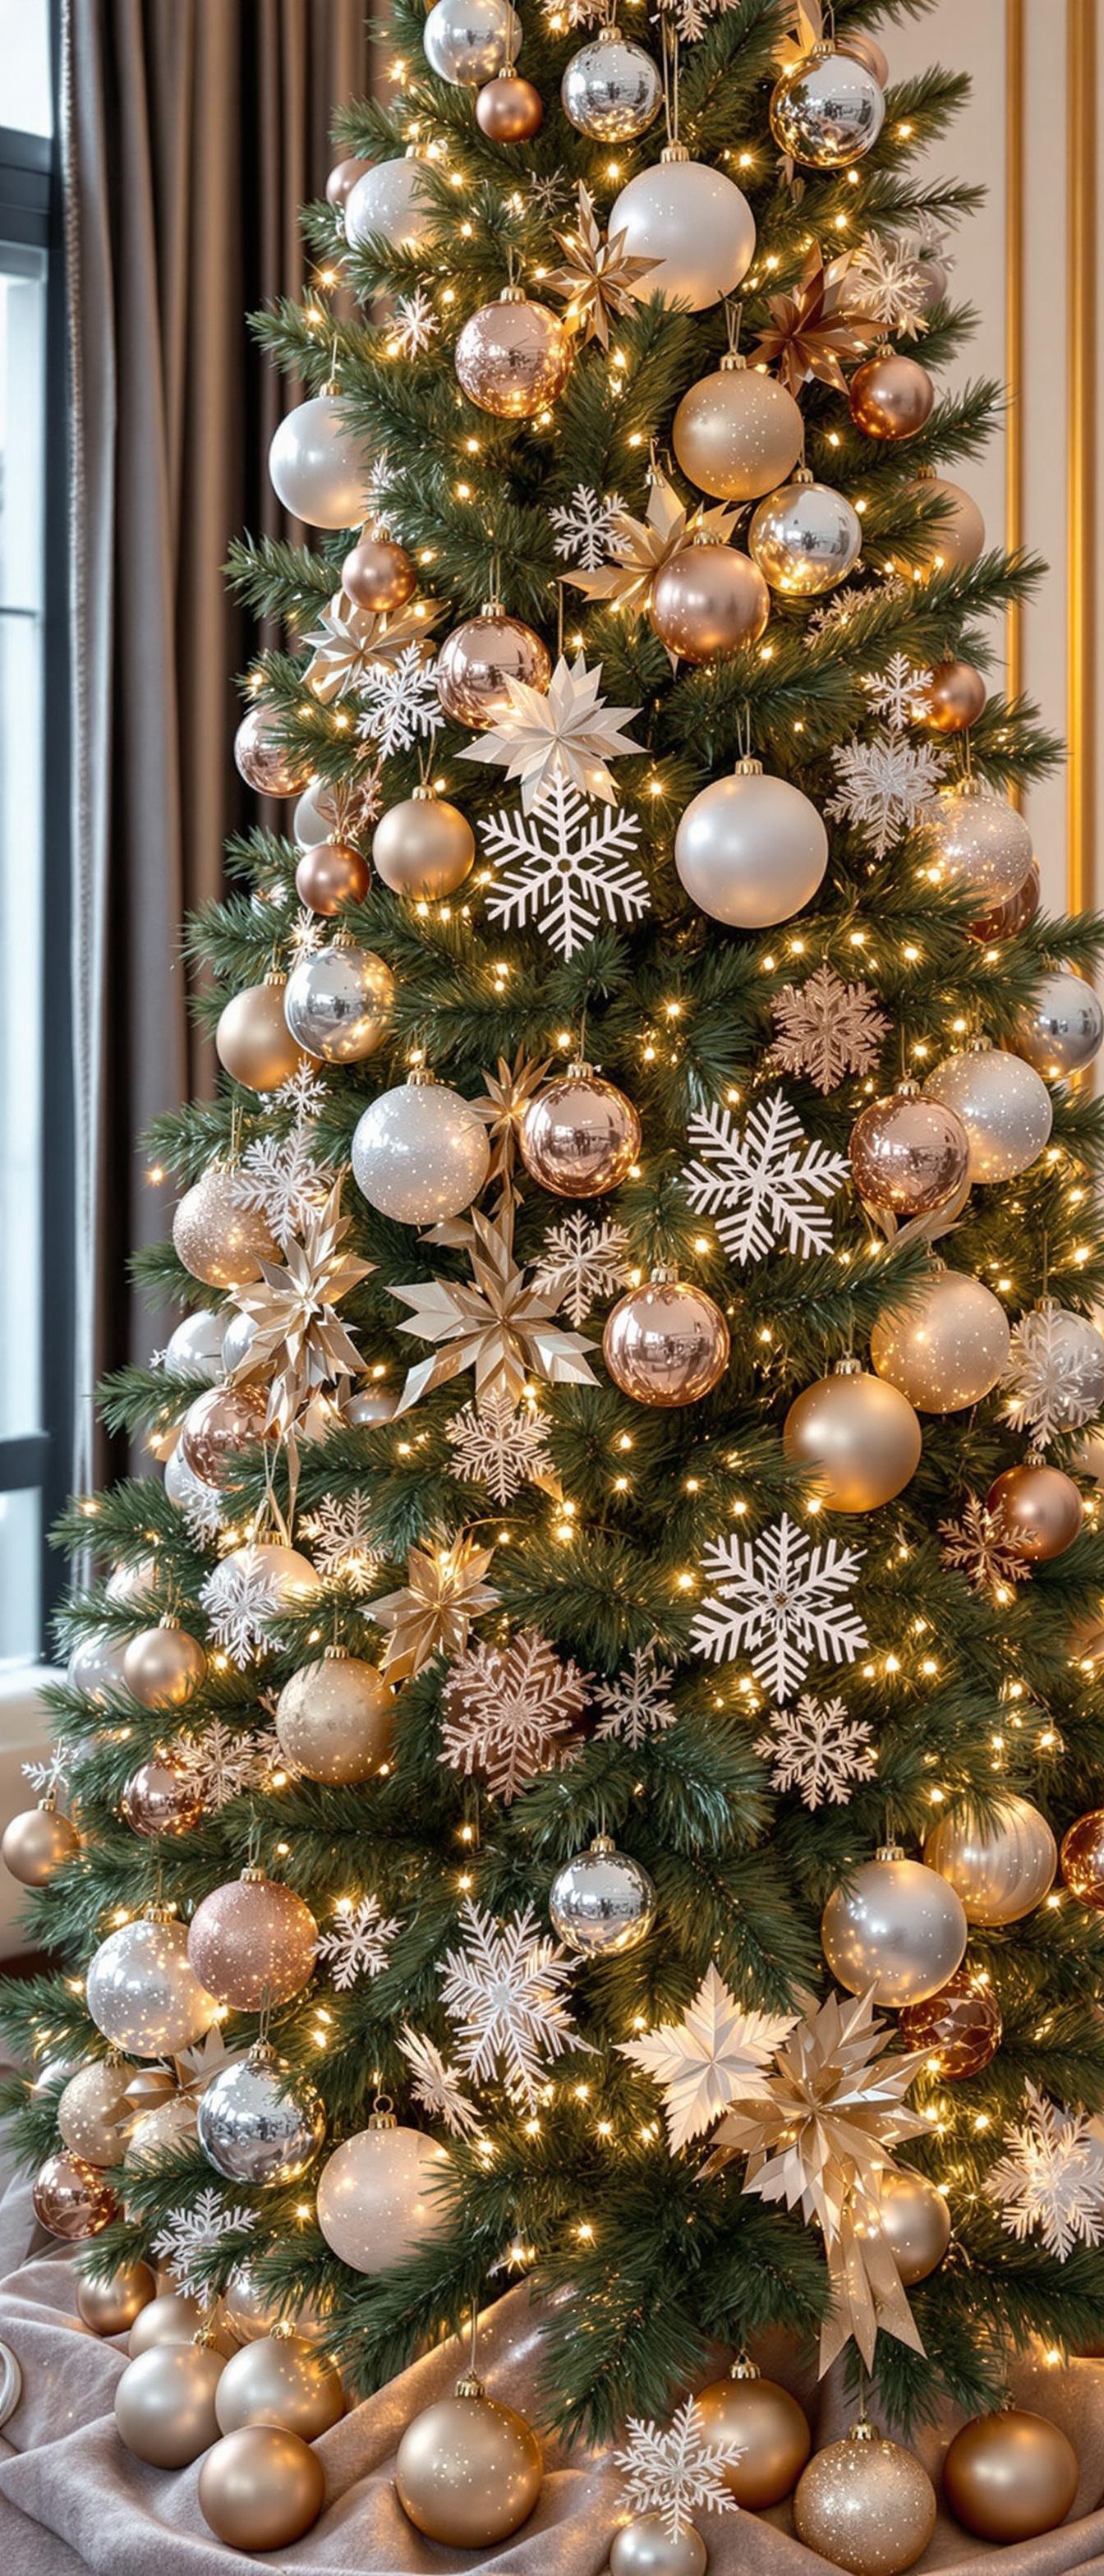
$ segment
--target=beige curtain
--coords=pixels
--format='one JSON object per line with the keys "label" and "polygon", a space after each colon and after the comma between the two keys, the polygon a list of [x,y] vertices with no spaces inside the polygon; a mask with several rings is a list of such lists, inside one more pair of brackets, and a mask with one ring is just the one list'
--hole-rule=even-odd
{"label": "beige curtain", "polygon": [[159,1328],[125,1282],[129,1250],[164,1233],[171,1200],[146,1184],[136,1140],[153,1114],[212,1085],[212,1065],[187,1018],[179,939],[183,914],[220,888],[223,838],[258,811],[237,782],[229,752],[240,706],[232,684],[255,640],[224,592],[221,568],[233,531],[278,529],[281,518],[264,469],[268,442],[291,393],[252,348],[246,311],[304,284],[298,206],[324,189],[333,109],[368,86],[365,0],[66,0],[63,19],[62,136],[72,395],[71,550],[74,901],[72,958],[77,1219],[75,1484],[107,1466],[92,1422],[91,1391],[103,1368],[147,1355]]}

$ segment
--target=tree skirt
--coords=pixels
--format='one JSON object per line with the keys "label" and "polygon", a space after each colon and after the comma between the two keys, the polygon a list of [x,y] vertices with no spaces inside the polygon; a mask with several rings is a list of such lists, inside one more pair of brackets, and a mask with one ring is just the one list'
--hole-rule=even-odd
{"label": "tree skirt", "polygon": [[[312,2575],[445,2576],[464,2570],[483,2576],[602,2576],[619,2512],[617,2475],[587,2452],[547,2450],[548,2469],[538,2511],[513,2541],[490,2553],[451,2552],[426,2542],[405,2522],[391,2483],[397,2442],[410,2417],[450,2387],[459,2367],[454,2344],[421,2361],[322,2437],[316,2447],[327,2471],[328,2505],[317,2527],[294,2549],[247,2561],[217,2544],[204,2523],[196,2499],[198,2465],[172,2475],[147,2469],[121,2446],[115,2431],[111,2399],[126,2357],[122,2342],[104,2342],[86,2332],[74,2313],[72,2260],[50,2250],[10,2271],[0,2283],[0,2334],[22,2365],[25,2394],[0,2435],[0,2567],[27,2576],[226,2576],[233,2565],[310,2570]],[[1104,2367],[1080,2362],[1064,2372],[1021,2370],[1012,2377],[1017,2400],[1061,2422],[1078,2449],[1083,2475],[1074,2519],[1039,2541],[1000,2551],[978,2545],[943,2517],[916,2573],[953,2569],[957,2576],[992,2576],[998,2558],[1002,2576],[1104,2576]],[[703,2518],[711,2576],[830,2576],[823,2561],[793,2539],[787,2506],[769,2515]],[[480,2361],[492,2392],[531,2413],[537,2352],[537,2316],[525,2287],[516,2287],[487,2316]],[[0,2263],[31,2239],[26,2187],[12,2186],[0,2204]],[[920,2436],[915,2447],[935,2475],[954,2423]],[[761,2359],[812,2407],[813,2392],[778,2355],[764,2349]],[[835,2395],[822,2393],[819,2437],[832,2438],[843,2422]]]}

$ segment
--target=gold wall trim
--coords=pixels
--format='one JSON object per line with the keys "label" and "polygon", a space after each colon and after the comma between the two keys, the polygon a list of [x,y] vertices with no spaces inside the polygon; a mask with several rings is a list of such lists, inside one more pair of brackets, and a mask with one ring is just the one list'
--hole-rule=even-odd
{"label": "gold wall trim", "polygon": [[1067,881],[1070,911],[1092,907],[1095,895],[1095,799],[1096,421],[1096,0],[1067,0],[1067,106],[1068,436],[1069,458],[1068,507],[1068,836]]}
{"label": "gold wall trim", "polygon": [[[1005,271],[1006,283],[1005,372],[1008,395],[1006,438],[1006,548],[1012,553],[1022,548],[1024,533],[1024,446],[1023,423],[1024,375],[1024,211],[1025,155],[1024,95],[1025,0],[1005,0]],[[1023,688],[1023,606],[1019,600],[1009,603],[1006,620],[1006,686],[1009,697],[1017,696]]]}

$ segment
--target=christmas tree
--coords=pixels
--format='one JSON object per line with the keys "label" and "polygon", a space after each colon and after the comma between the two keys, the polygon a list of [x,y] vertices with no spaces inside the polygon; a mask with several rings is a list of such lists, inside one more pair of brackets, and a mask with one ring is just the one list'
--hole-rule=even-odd
{"label": "christmas tree", "polygon": [[[677,2541],[710,2503],[765,2502],[746,2375],[701,2391],[717,2341],[741,2354],[771,2327],[873,2381],[885,2416],[906,2429],[950,2399],[986,2425],[1013,2352],[1040,2336],[1063,2354],[1104,2338],[1103,1731],[1096,1671],[1103,1564],[1090,1429],[1104,1407],[1096,1190],[1104,1115],[1080,1077],[1100,1042],[1097,921],[1046,919],[1019,792],[1061,756],[1031,707],[993,682],[993,612],[1030,594],[1042,567],[987,545],[965,472],[1001,408],[995,383],[936,389],[968,339],[947,240],[978,194],[917,175],[965,86],[945,70],[893,87],[878,37],[917,0],[841,1],[830,41],[809,2],[685,0],[616,29],[602,0],[394,3],[378,97],[344,116],[328,204],[307,211],[311,288],[256,327],[301,393],[273,443],[272,480],[308,541],[235,546],[236,589],[285,641],[249,670],[238,765],[289,819],[232,844],[232,890],[191,931],[220,1093],[159,1121],[151,1150],[181,1189],[171,1240],[139,1262],[152,1299],[184,1310],[165,1351],[108,1383],[104,1412],[166,1465],[75,1504],[61,1535],[82,1564],[63,1616],[56,1766],[5,1845],[59,1974],[8,1986],[3,2025],[34,2077],[7,2087],[45,2220],[80,2238],[81,2300],[95,2323],[139,2313],[147,2264],[243,2335],[280,2317],[322,2343],[362,2395],[523,2278],[541,2306],[544,2426],[626,2449],[627,2499]],[[455,2540],[458,2524],[412,2466],[399,2492],[419,2527]],[[540,2460],[523,2425],[510,2529],[535,2503]],[[798,2528],[832,2554],[810,2490]],[[805,2455],[791,2423],[782,2494]]]}

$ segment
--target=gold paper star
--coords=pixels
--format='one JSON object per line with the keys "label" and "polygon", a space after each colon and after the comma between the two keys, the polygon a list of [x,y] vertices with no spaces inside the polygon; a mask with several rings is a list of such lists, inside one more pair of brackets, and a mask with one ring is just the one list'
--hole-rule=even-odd
{"label": "gold paper star", "polygon": [[389,1634],[381,1669],[400,1679],[418,1673],[439,1651],[454,1659],[465,1647],[472,1619],[497,1606],[499,1594],[484,1580],[493,1558],[493,1548],[480,1548],[464,1533],[450,1542],[442,1538],[427,1547],[409,1549],[406,1586],[365,1605],[368,1617]]}
{"label": "gold paper star", "polygon": [[692,536],[707,535],[716,543],[728,542],[737,513],[722,505],[688,512],[664,474],[658,469],[651,475],[646,517],[641,521],[622,508],[610,515],[610,543],[615,559],[594,571],[570,571],[562,577],[592,598],[604,599],[621,608],[645,614],[653,583],[660,569],[686,546]]}
{"label": "gold paper star", "polygon": [[459,757],[503,766],[508,777],[520,779],[523,809],[531,813],[544,787],[557,777],[607,804],[616,802],[616,789],[607,758],[640,752],[643,748],[622,730],[622,720],[632,720],[640,709],[607,706],[600,697],[601,665],[589,669],[581,653],[571,666],[560,657],[546,693],[510,678],[506,682],[510,706],[496,725],[463,749]]}
{"label": "gold paper star", "polygon": [[326,706],[362,687],[370,666],[394,663],[405,649],[428,635],[444,613],[444,603],[416,597],[391,614],[375,614],[360,608],[340,589],[321,613],[318,626],[303,639],[313,650],[313,657],[303,676],[306,687]]}
{"label": "gold paper star", "polygon": [[308,1215],[300,1240],[291,1240],[284,1264],[261,1261],[261,1283],[236,1287],[230,1292],[237,1308],[254,1320],[254,1329],[247,1352],[231,1374],[232,1382],[249,1379],[274,1366],[269,1386],[266,1425],[285,1436],[317,1391],[359,1371],[363,1361],[336,1311],[336,1303],[375,1266],[339,1249],[351,1221],[340,1214],[341,1180],[336,1181],[321,1208]]}
{"label": "gold paper star", "polygon": [[843,309],[844,283],[854,255],[850,251],[825,264],[819,243],[811,244],[799,281],[793,289],[769,299],[768,308],[773,326],[762,333],[753,354],[767,365],[777,363],[781,381],[795,397],[808,379],[814,377],[846,395],[847,381],[840,362],[843,357],[860,357],[878,337],[879,327],[868,315]]}
{"label": "gold paper star", "polygon": [[[586,1354],[595,1347],[582,1336],[553,1322],[560,1301],[526,1284],[526,1273],[513,1259],[513,1206],[507,1201],[493,1222],[476,1210],[464,1232],[473,1271],[473,1284],[435,1279],[392,1288],[391,1293],[411,1307],[414,1316],[398,1329],[445,1346],[409,1371],[396,1412],[401,1415],[427,1393],[469,1367],[475,1367],[476,1396],[501,1396],[519,1402],[530,1371],[552,1383],[597,1384]],[[454,1226],[449,1240],[460,1239]]]}
{"label": "gold paper star", "polygon": [[[512,1068],[504,1057],[499,1057],[495,1074],[484,1073],[485,1093],[470,1103],[486,1125],[492,1152],[487,1181],[499,1179],[506,1194],[512,1194],[512,1178],[516,1160],[519,1130],[525,1110],[539,1090],[550,1069],[551,1059],[538,1060],[528,1057],[521,1047],[517,1049]],[[433,1240],[446,1239],[434,1233]]]}
{"label": "gold paper star", "polygon": [[567,329],[580,331],[584,346],[592,338],[608,350],[610,321],[634,310],[638,282],[653,271],[659,263],[625,252],[625,229],[604,240],[588,189],[580,181],[577,194],[577,213],[574,228],[554,236],[566,255],[565,266],[550,273],[544,283],[570,298],[563,318]]}

